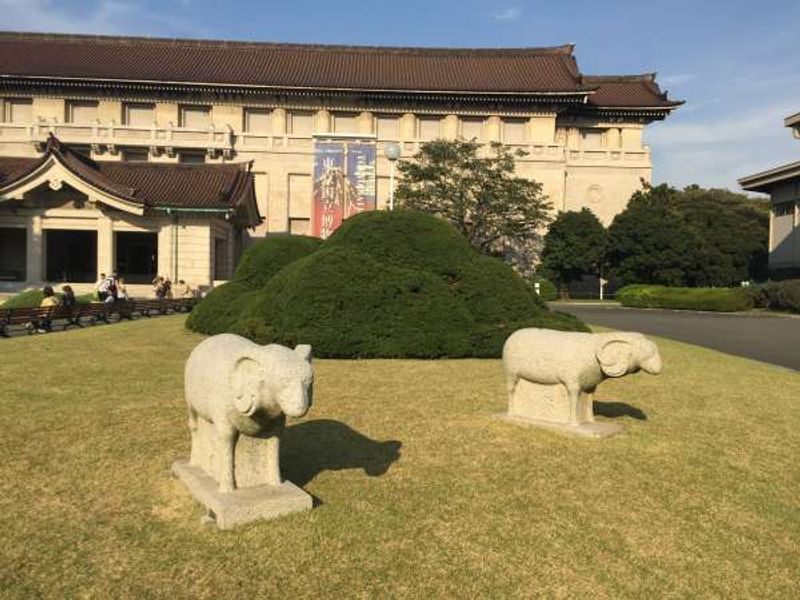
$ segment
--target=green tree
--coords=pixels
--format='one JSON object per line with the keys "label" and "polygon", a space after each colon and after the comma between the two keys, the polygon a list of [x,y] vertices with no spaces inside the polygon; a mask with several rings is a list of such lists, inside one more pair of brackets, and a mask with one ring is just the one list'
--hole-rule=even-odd
{"label": "green tree", "polygon": [[499,143],[492,143],[487,147],[474,141],[454,140],[437,140],[422,144],[418,153],[409,161],[401,161],[398,166],[401,176],[395,195],[399,206],[440,216],[448,221],[478,250],[485,253],[495,253],[501,243],[524,245],[537,238],[539,229],[549,221],[548,212],[551,208],[540,183],[514,175],[515,159],[527,155],[522,151],[513,151]]}
{"label": "green tree", "polygon": [[613,272],[624,285],[635,283],[647,283],[674,286],[695,285],[701,259],[699,250],[702,240],[692,229],[687,226],[674,201],[675,189],[663,184],[656,187],[646,186],[632,196],[626,209],[615,217],[608,231],[608,247],[607,260]]}
{"label": "green tree", "polygon": [[626,210],[617,216],[609,229],[609,245],[608,260],[614,272],[626,283],[648,283],[678,286],[731,286],[745,279],[759,279],[766,273],[768,232],[768,205],[745,196],[721,189],[705,189],[693,184],[679,191],[663,183],[655,187],[647,185],[633,195]]}
{"label": "green tree", "polygon": [[705,189],[692,185],[674,194],[675,205],[687,224],[702,240],[703,258],[701,262],[703,285],[722,286],[734,285],[743,280],[765,278],[767,273],[769,224],[769,204],[725,189]]}
{"label": "green tree", "polygon": [[541,268],[557,286],[562,297],[567,297],[569,284],[585,274],[594,274],[599,275],[606,249],[607,233],[602,224],[590,209],[584,208],[579,212],[561,212],[551,224],[544,240],[544,245],[541,255]]}

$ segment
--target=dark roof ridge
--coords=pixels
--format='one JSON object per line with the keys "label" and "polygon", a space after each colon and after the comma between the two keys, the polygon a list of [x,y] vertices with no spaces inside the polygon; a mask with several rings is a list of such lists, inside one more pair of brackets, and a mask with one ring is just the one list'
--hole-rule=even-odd
{"label": "dark roof ridge", "polygon": [[611,75],[597,75],[581,74],[581,80],[586,83],[620,82],[618,83],[631,82],[655,82],[657,72],[647,72],[649,73],[637,74]]}
{"label": "dark roof ridge", "polygon": [[95,165],[108,166],[124,165],[125,169],[139,169],[190,170],[203,170],[208,169],[248,171],[251,161],[224,163],[169,163],[145,161],[104,160],[96,160],[90,159]]}
{"label": "dark roof ridge", "polygon": [[45,41],[56,41],[80,43],[90,41],[105,43],[144,43],[155,45],[197,47],[228,47],[238,49],[265,49],[295,51],[300,50],[326,52],[331,51],[374,54],[465,55],[475,54],[486,56],[511,56],[525,54],[561,54],[572,57],[575,45],[571,43],[555,46],[529,47],[432,47],[322,44],[308,44],[283,42],[226,40],[179,38],[166,38],[143,36],[120,36],[93,34],[51,33],[15,31],[0,31],[0,38],[13,39],[37,39]]}

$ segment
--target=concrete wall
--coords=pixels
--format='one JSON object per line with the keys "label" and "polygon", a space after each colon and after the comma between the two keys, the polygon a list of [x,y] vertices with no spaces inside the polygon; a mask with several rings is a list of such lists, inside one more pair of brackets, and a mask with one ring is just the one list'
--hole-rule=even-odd
{"label": "concrete wall", "polygon": [[770,219],[770,249],[769,264],[770,268],[777,269],[800,268],[800,180],[785,183],[771,191],[771,201],[772,207]]}

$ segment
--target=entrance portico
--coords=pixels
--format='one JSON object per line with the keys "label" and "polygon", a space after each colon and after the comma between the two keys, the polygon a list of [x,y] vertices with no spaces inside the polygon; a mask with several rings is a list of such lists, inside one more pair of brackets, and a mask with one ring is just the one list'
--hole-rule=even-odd
{"label": "entrance portico", "polygon": [[[217,272],[230,273],[240,249],[242,228],[257,226],[261,220],[255,201],[252,177],[247,164],[211,165],[185,165],[91,161],[51,137],[41,159],[0,157],[0,289],[10,291],[56,283],[71,283],[78,292],[90,289],[100,273],[117,272],[132,284],[146,284],[157,274],[183,280],[195,287],[212,285]],[[220,266],[220,253],[227,264]]]}

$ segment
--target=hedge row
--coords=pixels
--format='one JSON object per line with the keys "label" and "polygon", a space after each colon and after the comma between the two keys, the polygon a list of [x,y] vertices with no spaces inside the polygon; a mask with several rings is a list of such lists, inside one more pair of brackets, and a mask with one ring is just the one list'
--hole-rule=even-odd
{"label": "hedge row", "polygon": [[[0,305],[0,308],[7,309],[11,309],[34,308],[39,306],[44,296],[42,290],[38,289],[34,289],[21,292],[13,296]],[[76,302],[80,304],[90,303],[95,299],[94,294],[86,294],[84,295],[76,296]],[[55,293],[56,297],[60,300],[63,295],[60,293]]]}
{"label": "hedge row", "polygon": [[678,309],[723,312],[734,312],[752,309],[755,305],[750,293],[744,288],[691,288],[644,285],[635,284],[624,287],[617,292],[616,298],[626,307]]}
{"label": "hedge row", "polygon": [[750,297],[756,306],[773,310],[787,311],[796,313],[800,313],[800,278],[795,280],[775,281],[747,288],[747,292]]}

